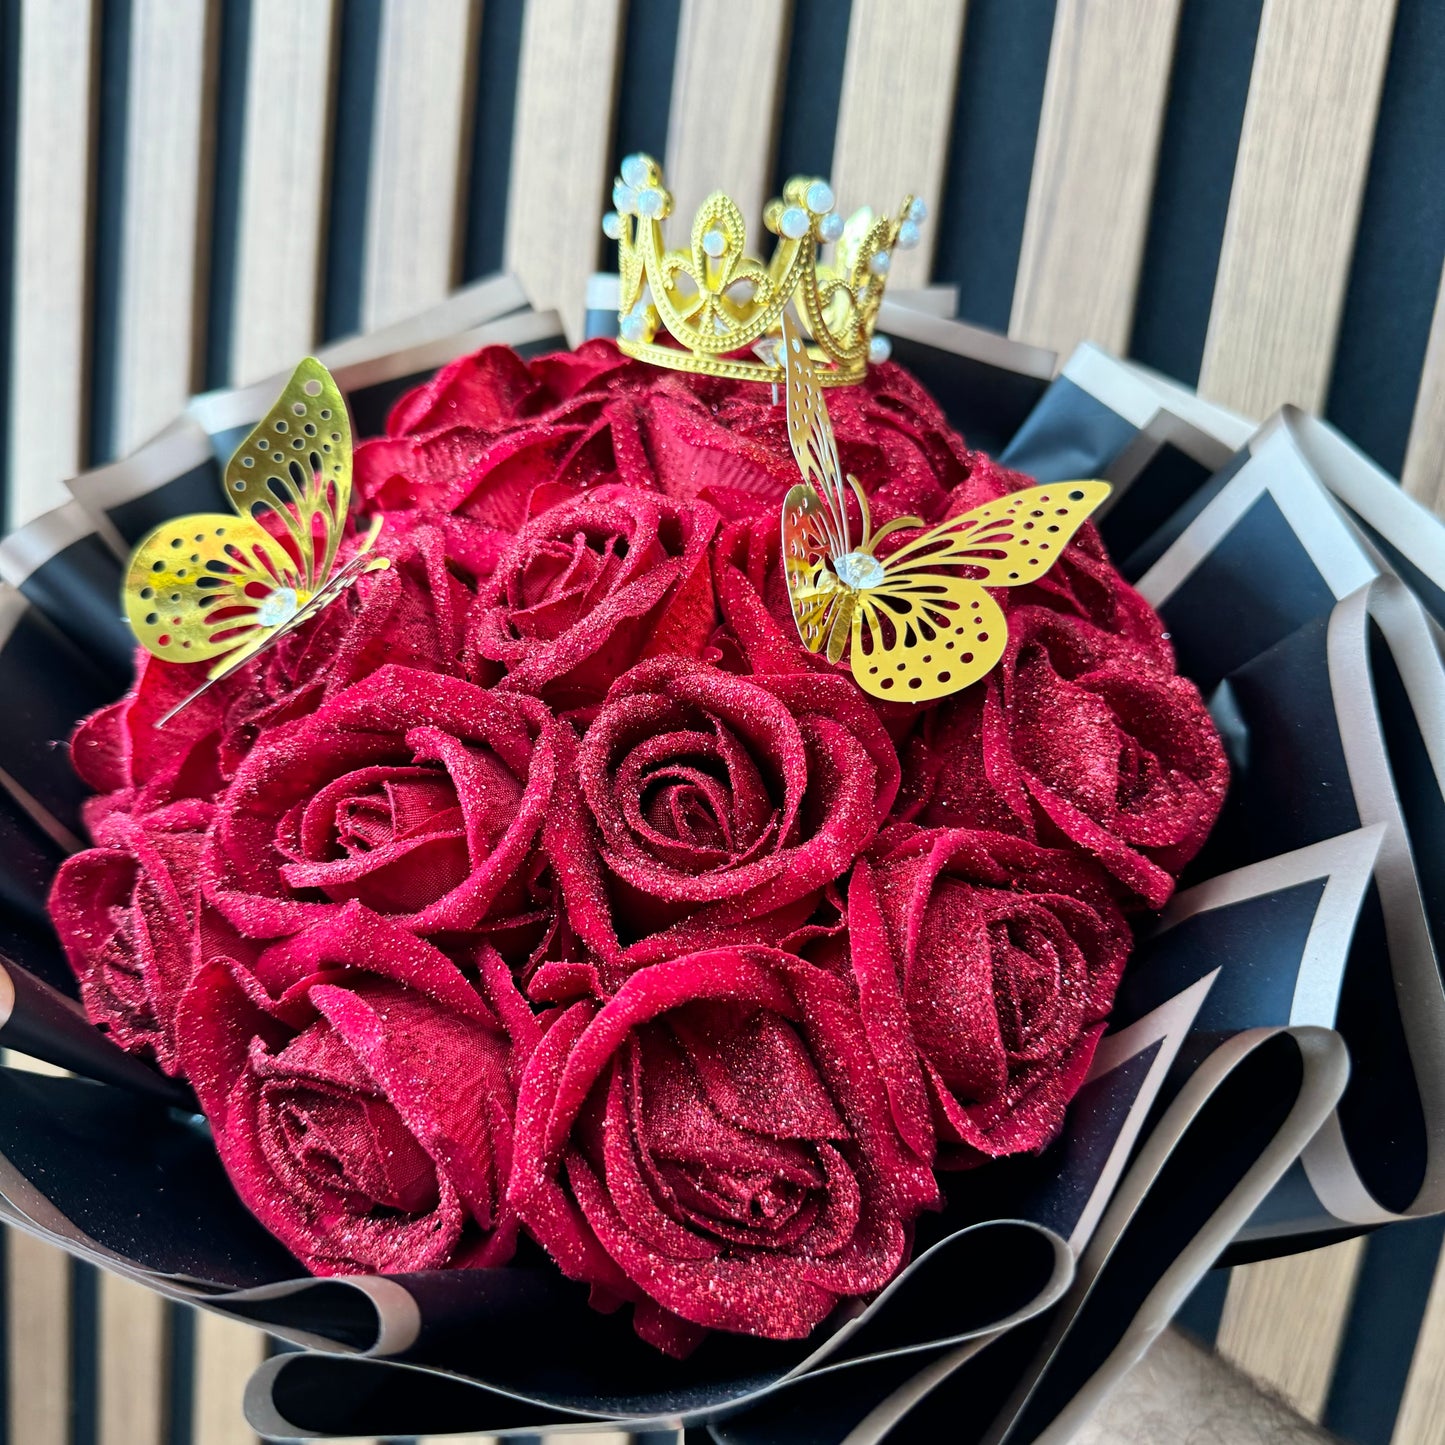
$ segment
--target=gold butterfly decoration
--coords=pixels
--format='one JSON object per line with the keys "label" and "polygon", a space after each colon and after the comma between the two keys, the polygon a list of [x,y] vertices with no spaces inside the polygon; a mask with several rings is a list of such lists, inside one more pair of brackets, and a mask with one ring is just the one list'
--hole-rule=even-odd
{"label": "gold butterfly decoration", "polygon": [[375,518],[355,557],[333,572],[349,511],[352,475],[351,429],[345,403],[330,373],[313,357],[299,363],[276,403],[242,442],[225,469],[223,490],[234,512],[186,515],[156,527],[133,552],[123,590],[125,613],[139,641],[155,658],[182,663],[214,660],[207,682],[160,719],[159,727],[212,685],[315,615],[367,571],[389,566],[388,559],[369,555],[381,523]]}
{"label": "gold butterfly decoration", "polygon": [[[883,699],[922,702],[952,694],[983,677],[1001,658],[1008,638],[1004,613],[985,588],[1024,585],[1044,575],[1080,526],[1112,490],[1107,482],[1088,480],[1035,486],[1004,496],[922,532],[881,557],[878,544],[892,532],[926,527],[921,518],[900,517],[873,531],[867,497],[852,475],[844,480],[822,390],[795,322],[784,314],[783,337],[787,423],[791,447],[804,479],[785,495],[782,520],[782,555],[791,608],[803,644],[836,665],[847,652],[853,676],[866,692]],[[853,546],[848,509],[850,488],[861,516],[862,541]]]}

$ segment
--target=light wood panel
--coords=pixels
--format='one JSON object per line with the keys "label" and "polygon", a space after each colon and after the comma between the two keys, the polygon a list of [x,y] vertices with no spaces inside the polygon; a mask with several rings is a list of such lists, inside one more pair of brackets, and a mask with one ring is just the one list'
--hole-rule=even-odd
{"label": "light wood panel", "polygon": [[894,258],[890,285],[920,287],[929,281],[936,236],[936,215],[946,161],[964,22],[965,0],[913,0],[905,6],[894,0],[853,0],[833,157],[832,180],[843,215],[865,204],[891,215],[906,192],[921,195],[935,216],[923,226],[920,245],[911,252],[899,251]]}
{"label": "light wood panel", "polygon": [[1264,0],[1200,377],[1200,393],[1250,414],[1265,416],[1287,401],[1312,411],[1322,409],[1330,376],[1395,12],[1395,0]]}
{"label": "light wood panel", "polygon": [[208,232],[215,10],[205,5],[175,5],[166,0],[132,0],[125,155],[125,207],[122,227],[117,339],[114,449],[118,455],[133,449],[178,415],[197,379],[200,298],[206,280],[203,263]]}
{"label": "light wood panel", "polygon": [[1445,518],[1445,273],[1442,280],[1435,307],[1402,474],[1402,482],[1407,493]]}
{"label": "light wood panel", "polygon": [[28,1445],[69,1445],[70,1377],[70,1260],[62,1251],[14,1228],[6,1231],[7,1271],[6,1290],[8,1439]]}
{"label": "light wood panel", "polygon": [[1355,1239],[1319,1250],[1233,1269],[1217,1342],[1219,1352],[1245,1372],[1280,1394],[1290,1405],[1313,1422],[1321,1419],[1354,1289],[1363,1250],[1363,1240]]}
{"label": "light wood panel", "polygon": [[[71,1260],[63,1251],[16,1228],[6,1228],[7,1269],[5,1296],[7,1348],[7,1421],[10,1441],[36,1445],[70,1445],[71,1377]],[[60,1078],[67,1073],[48,1062],[11,1050],[0,1051],[0,1062],[9,1067]]]}
{"label": "light wood panel", "polygon": [[258,1329],[207,1311],[196,1311],[196,1355],[194,1400],[192,1416],[192,1438],[199,1445],[257,1445],[258,1438],[247,1426],[242,1413],[243,1392],[250,1375],[265,1360],[266,1336]]}
{"label": "light wood panel", "polygon": [[244,386],[286,369],[311,349],[316,338],[327,199],[326,180],[331,131],[336,14],[335,0],[253,0],[247,69],[236,279],[229,382]]}
{"label": "light wood panel", "polygon": [[601,257],[600,220],[608,205],[616,158],[611,153],[612,120],[623,11],[622,0],[528,0],[524,18],[513,143],[505,252],[507,268],[519,277],[535,307],[558,309],[572,341],[581,339],[586,281]]}
{"label": "light wood panel", "polygon": [[391,323],[440,300],[454,283],[459,252],[461,201],[472,119],[470,83],[480,6],[468,0],[385,0],[382,16],[367,217],[362,317],[365,330]]}
{"label": "light wood panel", "polygon": [[753,239],[752,254],[766,256],[769,249],[761,225],[762,208],[770,197],[781,81],[785,66],[790,8],[789,0],[683,0],[672,89],[665,170],[668,187],[674,196],[673,245],[682,245],[696,207],[714,190],[723,190],[740,206]]}
{"label": "light wood panel", "polygon": [[1392,1445],[1445,1445],[1445,1253],[1441,1254],[1436,1268],[1392,1435]]}
{"label": "light wood panel", "polygon": [[167,1415],[168,1375],[166,1367],[169,1337],[166,1300],[145,1287],[110,1273],[101,1273],[99,1288],[99,1336],[98,1445],[158,1445],[163,1440]]}
{"label": "light wood panel", "polygon": [[65,500],[63,481],[81,469],[86,425],[87,302],[89,273],[90,173],[94,122],[96,9],[91,0],[27,0],[21,9],[14,254],[17,278],[0,278],[0,283],[13,287],[8,527],[20,526]]}
{"label": "light wood panel", "polygon": [[1179,0],[1058,0],[1009,329],[1011,335],[1068,355],[1080,341],[1091,340],[1120,353],[1127,350],[1147,229],[1180,6]]}

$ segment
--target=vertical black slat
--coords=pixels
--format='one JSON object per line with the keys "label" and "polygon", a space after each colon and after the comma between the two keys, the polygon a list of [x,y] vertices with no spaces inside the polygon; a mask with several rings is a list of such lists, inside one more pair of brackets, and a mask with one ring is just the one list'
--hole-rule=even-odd
{"label": "vertical black slat", "polygon": [[1392,1226],[1374,1233],[1366,1242],[1322,1422],[1329,1429],[1357,1445],[1390,1445],[1445,1232],[1445,1220],[1438,1217]]}
{"label": "vertical black slat", "polygon": [[95,466],[114,457],[117,346],[118,342],[124,206],[131,7],[130,0],[107,0],[101,5],[99,62],[99,109],[95,155],[92,304],[92,335],[88,463]]}
{"label": "vertical black slat", "polygon": [[239,231],[241,177],[245,124],[246,83],[251,33],[251,0],[222,0],[215,100],[215,134],[205,358],[205,388],[211,389],[229,385]]}
{"label": "vertical black slat", "polygon": [[167,1306],[167,1367],[168,1382],[165,1445],[193,1445],[195,1392],[196,1348],[196,1311],[192,1307],[171,1302]]}
{"label": "vertical black slat", "polygon": [[1203,1343],[1212,1347],[1216,1341],[1227,1294],[1230,1270],[1217,1268],[1207,1272],[1177,1313],[1175,1321]]}
{"label": "vertical black slat", "polygon": [[1262,0],[1185,0],[1181,13],[1130,346],[1131,355],[1192,385],[1198,380],[1249,84]]}
{"label": "vertical black slat", "polygon": [[780,195],[789,176],[829,176],[832,171],[832,145],[838,133],[838,103],[842,94],[842,65],[848,52],[848,22],[854,9],[851,0],[794,0],[793,23],[788,42],[788,69],[783,87],[783,107],[777,123],[777,157],[773,180],[773,195]]}
{"label": "vertical black slat", "polygon": [[680,0],[631,0],[627,10],[623,39],[616,110],[613,152],[617,159],[634,152],[645,152],[663,162],[666,153],[681,6]]}
{"label": "vertical black slat", "polygon": [[463,252],[463,277],[469,280],[499,272],[502,267],[518,69],[520,56],[524,0],[487,0],[483,6],[474,89],[474,114],[467,193],[466,234]]}
{"label": "vertical black slat", "polygon": [[1055,12],[1055,0],[973,0],[967,5],[949,155],[942,196],[936,199],[937,247],[934,266],[935,280],[958,286],[960,318],[1002,331],[1007,330],[1020,253]]}
{"label": "vertical black slat", "polygon": [[71,1397],[70,1445],[97,1445],[99,1396],[99,1272],[94,1266],[72,1259],[70,1297]]}
{"label": "vertical black slat", "polygon": [[795,175],[829,176],[831,172],[851,11],[851,0],[795,0],[781,107],[773,194],[780,194],[785,181]]}
{"label": "vertical black slat", "polygon": [[361,326],[362,285],[381,16],[381,0],[342,0],[338,57],[338,69],[324,277],[323,332],[326,340],[357,332]]}
{"label": "vertical black slat", "polygon": [[1392,474],[1398,475],[1403,463],[1445,252],[1445,111],[1440,88],[1445,69],[1445,7],[1437,0],[1399,0],[1327,405],[1326,416]]}
{"label": "vertical black slat", "polygon": [[14,258],[15,248],[20,26],[20,0],[0,0],[0,516],[8,515],[9,399],[11,390],[13,331]]}

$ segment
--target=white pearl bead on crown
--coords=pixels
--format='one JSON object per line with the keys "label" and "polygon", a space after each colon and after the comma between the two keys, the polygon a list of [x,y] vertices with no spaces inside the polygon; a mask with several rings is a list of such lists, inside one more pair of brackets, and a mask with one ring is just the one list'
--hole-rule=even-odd
{"label": "white pearl bead on crown", "polygon": [[807,187],[805,194],[805,201],[808,208],[818,216],[833,210],[835,203],[834,193],[826,181],[816,180]]}
{"label": "white pearl bead on crown", "polygon": [[779,228],[782,235],[790,239],[800,239],[807,234],[811,226],[811,220],[806,210],[796,206],[789,206],[783,212],[779,221]]}

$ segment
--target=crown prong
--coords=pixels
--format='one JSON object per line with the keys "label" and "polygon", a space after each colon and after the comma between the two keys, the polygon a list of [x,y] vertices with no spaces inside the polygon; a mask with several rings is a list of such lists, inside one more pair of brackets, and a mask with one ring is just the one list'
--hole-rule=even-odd
{"label": "crown prong", "polygon": [[[779,384],[784,371],[770,340],[778,334],[784,309],[792,301],[809,333],[823,386],[862,380],[870,361],[886,358],[887,340],[872,335],[894,249],[914,245],[926,208],[908,196],[893,219],[863,210],[844,223],[829,182],[818,177],[792,176],[764,211],[764,226],[778,238],[767,264],[747,254],[745,222],[737,205],[722,192],[711,194],[695,214],[687,251],[666,251],[661,223],[671,213],[673,201],[656,160],[640,153],[625,157],[612,191],[615,210],[604,221],[604,230],[619,246],[620,297],[619,348],[628,354],[671,368]],[[819,246],[837,242],[831,266],[820,261]],[[658,344],[653,338],[664,328],[673,344]]]}

